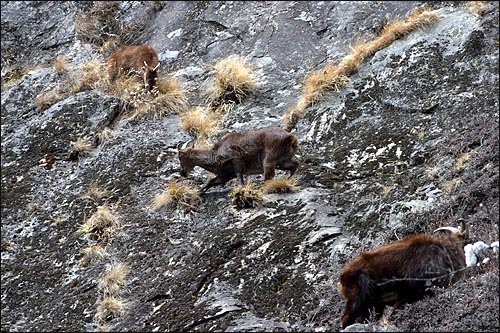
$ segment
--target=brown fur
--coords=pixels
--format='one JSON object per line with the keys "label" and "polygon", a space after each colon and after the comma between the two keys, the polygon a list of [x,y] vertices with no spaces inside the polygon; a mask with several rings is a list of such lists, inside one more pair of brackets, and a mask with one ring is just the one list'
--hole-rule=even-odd
{"label": "brown fur", "polygon": [[186,177],[195,166],[199,166],[216,175],[199,192],[205,192],[212,186],[224,184],[233,178],[237,178],[240,185],[244,185],[243,174],[264,174],[266,181],[275,177],[275,169],[290,171],[291,177],[300,165],[294,156],[298,148],[298,140],[296,136],[278,127],[269,127],[253,131],[228,133],[218,140],[211,149],[202,149],[188,148],[179,150],[179,158],[181,166],[181,175]]}
{"label": "brown fur", "polygon": [[363,322],[369,318],[370,311],[374,308],[377,319],[381,318],[385,305],[392,305],[396,307],[406,302],[410,302],[423,298],[431,285],[440,286],[445,286],[453,282],[460,276],[465,263],[463,248],[463,241],[454,235],[443,236],[431,235],[413,235],[404,239],[382,246],[361,254],[345,267],[340,277],[339,292],[347,301],[342,316],[342,328],[357,322]]}
{"label": "brown fur", "polygon": [[150,91],[157,84],[158,72],[158,67],[159,63],[158,59],[158,55],[154,47],[150,45],[134,45],[130,46],[124,45],[120,45],[120,47],[108,56],[108,76],[111,83],[112,83],[121,75],[131,71],[135,71],[143,73],[143,77],[146,91]]}

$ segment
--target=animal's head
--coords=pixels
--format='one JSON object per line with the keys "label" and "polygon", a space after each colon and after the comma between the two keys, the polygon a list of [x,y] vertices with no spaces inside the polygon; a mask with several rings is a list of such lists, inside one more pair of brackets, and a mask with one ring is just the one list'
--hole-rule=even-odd
{"label": "animal's head", "polygon": [[148,62],[144,61],[144,66],[142,67],[143,73],[144,82],[146,91],[151,91],[156,84],[158,79],[158,70],[160,63],[158,63],[155,67],[151,67],[146,63]]}
{"label": "animal's head", "polygon": [[468,240],[469,236],[469,231],[464,219],[458,219],[461,223],[461,227],[460,229],[453,227],[441,227],[433,231],[435,232],[445,230],[443,231],[448,231],[454,236],[458,239],[464,242]]}
{"label": "animal's head", "polygon": [[191,153],[194,148],[194,142],[189,142],[185,144],[181,148],[179,143],[177,147],[179,160],[181,168],[180,172],[181,176],[186,177],[188,176],[195,166],[195,164],[191,156]]}

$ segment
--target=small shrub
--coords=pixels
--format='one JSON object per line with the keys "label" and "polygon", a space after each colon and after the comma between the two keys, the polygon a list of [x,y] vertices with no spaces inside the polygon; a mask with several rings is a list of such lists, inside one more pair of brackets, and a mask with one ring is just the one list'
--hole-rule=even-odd
{"label": "small shrub", "polygon": [[149,92],[145,91],[142,83],[137,76],[132,75],[120,78],[112,85],[112,91],[117,94],[122,103],[122,108],[125,112],[124,117],[127,118],[159,118],[169,114],[183,114],[187,109],[187,98],[184,90],[176,78],[168,78],[160,79],[157,85]]}
{"label": "small shrub", "polygon": [[189,210],[197,210],[194,205],[201,201],[200,197],[197,191],[191,187],[186,185],[180,185],[173,179],[164,189],[160,194],[155,197],[152,203],[153,210],[158,210],[165,206],[171,208],[180,206]]}
{"label": "small shrub", "polygon": [[89,138],[81,138],[72,144],[72,145],[67,158],[70,160],[76,160],[80,158],[85,156],[89,156],[93,148],[94,148],[92,140]]}
{"label": "small shrub", "polygon": [[79,227],[78,232],[83,234],[93,240],[97,240],[106,242],[110,240],[113,235],[115,234],[116,230],[120,225],[120,216],[115,212],[106,204],[98,207],[94,214],[89,218],[85,220],[83,224]]}
{"label": "small shrub", "polygon": [[234,55],[218,61],[214,67],[216,72],[215,77],[215,83],[210,92],[210,99],[209,108],[213,111],[218,111],[222,113],[225,113],[231,110],[237,104],[239,104],[246,100],[250,94],[255,90],[255,82],[253,78],[253,72],[250,66],[242,59]]}
{"label": "small shrub", "polygon": [[249,181],[245,185],[241,186],[238,185],[234,187],[232,191],[230,192],[231,202],[234,207],[238,209],[249,208],[254,208],[260,205],[263,201],[262,196],[262,191],[254,186],[253,182]]}
{"label": "small shrub", "polygon": [[103,274],[99,282],[99,287],[104,291],[105,295],[109,295],[116,296],[121,293],[121,288],[125,285],[126,281],[126,277],[129,272],[128,268],[122,263],[118,263],[112,267],[107,271]]}
{"label": "small shrub", "polygon": [[300,189],[297,185],[297,178],[293,176],[292,177],[280,178],[274,178],[265,182],[262,186],[262,192],[267,194],[272,193],[291,193],[296,192]]}
{"label": "small shrub", "polygon": [[97,310],[96,316],[98,320],[103,321],[108,321],[114,318],[122,316],[125,314],[128,307],[127,303],[120,299],[112,296],[105,296],[99,303]]}
{"label": "small shrub", "polygon": [[182,129],[190,134],[193,138],[201,140],[205,140],[209,138],[216,130],[217,119],[215,114],[205,107],[195,107],[188,112],[181,115],[181,125]]}

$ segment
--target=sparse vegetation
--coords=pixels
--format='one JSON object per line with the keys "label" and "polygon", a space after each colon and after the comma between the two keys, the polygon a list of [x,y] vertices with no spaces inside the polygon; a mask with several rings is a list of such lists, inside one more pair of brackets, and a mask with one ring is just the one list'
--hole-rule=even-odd
{"label": "sparse vegetation", "polygon": [[96,182],[92,182],[87,189],[81,196],[81,198],[98,199],[104,198],[104,197],[108,196],[108,191],[99,187]]}
{"label": "sparse vegetation", "polygon": [[262,190],[256,187],[253,182],[249,180],[245,185],[241,186],[238,185],[233,188],[229,195],[231,198],[231,202],[234,207],[238,209],[249,208],[254,208],[258,206],[262,203],[263,199],[262,194],[263,194]]}
{"label": "sparse vegetation", "polygon": [[489,5],[487,1],[469,1],[465,4],[466,8],[467,6],[471,12],[476,14],[480,15],[487,9]]}
{"label": "sparse vegetation", "polygon": [[85,42],[100,46],[111,37],[116,37],[118,32],[121,30],[118,22],[115,17],[120,9],[118,2],[112,1],[101,1],[95,3],[88,12],[82,11],[78,12],[76,16],[75,15],[74,25],[77,38]]}
{"label": "sparse vegetation", "polygon": [[86,219],[83,224],[79,227],[78,232],[83,234],[93,240],[103,241],[105,243],[109,241],[116,232],[117,228],[120,227],[120,216],[111,208],[106,204],[98,207],[94,214],[90,218]]}
{"label": "sparse vegetation", "polygon": [[294,176],[290,177],[280,178],[274,178],[270,180],[265,181],[261,188],[262,192],[267,194],[272,193],[291,193],[296,192],[300,189],[297,185],[297,178]]}
{"label": "sparse vegetation", "polygon": [[128,307],[127,303],[121,299],[113,296],[105,296],[99,303],[97,310],[96,316],[99,321],[108,321],[114,318],[122,316],[125,314]]}
{"label": "sparse vegetation", "polygon": [[199,195],[197,191],[193,188],[187,185],[182,185],[178,184],[175,180],[169,181],[169,183],[160,194],[155,197],[152,204],[152,208],[155,210],[161,209],[163,207],[181,207],[185,209],[192,210],[197,210],[195,206],[193,206],[201,200]]}
{"label": "sparse vegetation", "polygon": [[99,144],[102,144],[110,140],[114,137],[114,134],[112,129],[108,127],[105,127],[98,131],[97,136],[97,137]]}
{"label": "sparse vegetation", "polygon": [[82,157],[89,156],[94,147],[94,146],[91,139],[87,137],[83,138],[81,138],[74,142],[71,147],[68,155],[68,159],[73,160],[78,159]]}
{"label": "sparse vegetation", "polygon": [[216,72],[215,77],[215,83],[210,92],[210,96],[209,109],[215,112],[224,114],[232,110],[234,106],[241,103],[246,100],[255,89],[255,82],[253,78],[253,72],[251,68],[244,59],[233,55],[223,59],[216,63],[214,67]]}
{"label": "sparse vegetation", "polygon": [[52,64],[58,75],[64,75],[68,73],[69,71],[69,67],[67,61],[67,56],[63,55],[59,55],[53,60]]}
{"label": "sparse vegetation", "polygon": [[282,120],[282,124],[289,130],[293,129],[307,107],[322,99],[333,90],[338,91],[349,81],[348,77],[357,71],[363,61],[381,49],[386,47],[397,39],[407,35],[413,31],[428,25],[438,20],[441,16],[434,11],[426,9],[419,8],[407,17],[406,22],[400,20],[396,20],[387,24],[383,29],[379,37],[371,41],[365,41],[361,40],[357,42],[350,53],[344,57],[338,65],[327,64],[324,69],[311,73],[306,77],[302,91],[302,95],[295,105],[284,114]]}
{"label": "sparse vegetation", "polygon": [[83,267],[87,266],[94,262],[102,260],[108,257],[109,255],[106,251],[106,250],[102,245],[98,244],[99,245],[92,245],[87,247],[82,250],[83,256],[79,261],[79,265]]}
{"label": "sparse vegetation", "polygon": [[144,90],[143,84],[136,75],[124,76],[116,80],[110,88],[118,97],[122,102],[122,110],[124,110],[124,117],[129,119],[137,117],[142,118],[160,118],[169,114],[182,114],[187,110],[188,104],[184,89],[181,87],[180,83],[176,78],[170,77],[159,79],[158,85],[148,92]]}
{"label": "sparse vegetation", "polygon": [[110,269],[103,274],[99,282],[99,287],[103,290],[105,295],[110,296],[108,295],[116,296],[120,295],[122,291],[121,290],[124,285],[125,285],[126,281],[126,277],[129,272],[128,268],[122,263],[118,263],[110,268]]}
{"label": "sparse vegetation", "polygon": [[181,115],[181,122],[182,129],[190,134],[194,138],[202,141],[208,139],[216,130],[217,122],[217,118],[215,114],[207,108],[198,106],[193,108],[189,111]]}

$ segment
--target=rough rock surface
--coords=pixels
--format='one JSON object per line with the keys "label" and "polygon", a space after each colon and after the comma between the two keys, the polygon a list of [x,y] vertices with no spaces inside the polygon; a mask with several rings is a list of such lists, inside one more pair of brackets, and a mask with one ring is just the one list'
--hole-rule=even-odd
{"label": "rough rock surface", "polygon": [[[1,284],[1,331],[340,331],[340,316],[344,303],[336,291],[341,268],[359,253],[413,233],[430,233],[436,226],[455,225],[458,218],[466,218],[472,241],[481,240],[488,244],[498,240],[498,157],[499,89],[498,2],[486,2],[486,9],[475,13],[467,2],[426,2],[445,16],[435,23],[412,32],[366,59],[345,87],[306,109],[295,130],[300,142],[299,192],[265,195],[261,207],[237,210],[228,197],[233,183],[209,190],[195,211],[166,208],[156,211],[149,209],[151,202],[171,179],[178,179],[179,163],[172,146],[191,137],[181,129],[179,115],[171,114],[160,119],[120,120],[115,116],[120,102],[101,87],[81,91],[40,109],[35,99],[63,82],[52,62],[59,55],[67,56],[72,66],[105,59],[107,55],[95,40],[89,40],[75,29],[77,13],[91,13],[95,2],[25,2],[1,2],[2,74],[1,121],[1,215],[2,221]],[[252,66],[259,89],[224,118],[218,136],[224,133],[280,124],[283,114],[299,99],[304,78],[311,71],[341,60],[359,38],[374,39],[389,20],[407,15],[424,3],[408,1],[314,2],[179,2],[107,2],[114,10],[106,28],[132,26],[126,40],[130,44],[154,44],[160,56],[162,74],[176,75],[188,92],[190,105],[204,104],[206,88],[213,84],[213,66],[218,60],[234,54],[244,57]],[[388,313],[382,323],[356,324],[345,331],[499,331],[499,254],[488,253],[491,261],[468,270],[465,278],[447,288],[435,288],[433,296]],[[82,265],[82,250],[96,243],[77,233],[78,227],[104,203],[113,205],[120,217],[120,230],[106,246],[106,256]],[[106,270],[120,262],[129,268],[121,299],[128,305],[124,314],[107,318],[106,327],[95,317],[104,293],[99,283]],[[72,144],[82,137],[90,136],[106,127],[113,128],[113,137],[87,155],[74,159],[67,158]],[[181,181],[199,187],[209,175],[197,168],[190,178]],[[100,199],[82,196],[93,183],[109,193]],[[254,182],[262,183],[262,176],[253,176]]]}

